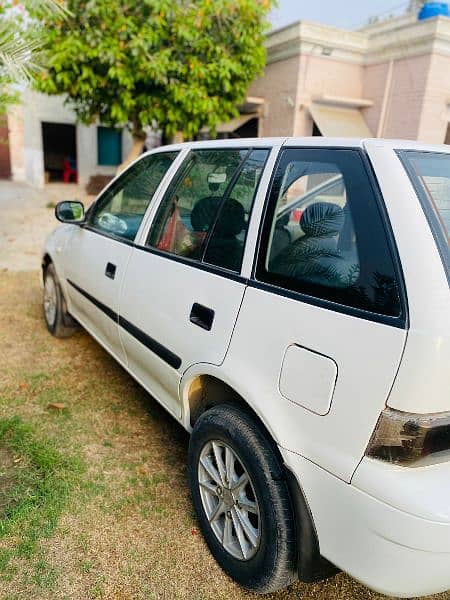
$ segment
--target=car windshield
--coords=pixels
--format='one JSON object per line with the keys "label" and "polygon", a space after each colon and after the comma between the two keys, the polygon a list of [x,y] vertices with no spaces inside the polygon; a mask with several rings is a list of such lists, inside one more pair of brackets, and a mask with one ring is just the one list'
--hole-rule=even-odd
{"label": "car windshield", "polygon": [[408,151],[401,154],[408,172],[415,186],[432,230],[435,236],[447,273],[448,278],[450,273],[450,251],[449,247],[450,227],[450,154],[433,152]]}

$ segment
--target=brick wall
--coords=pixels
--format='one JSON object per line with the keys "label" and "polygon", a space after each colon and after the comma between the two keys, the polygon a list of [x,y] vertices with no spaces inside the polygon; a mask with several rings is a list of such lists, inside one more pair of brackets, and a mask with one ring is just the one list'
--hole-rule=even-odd
{"label": "brick wall", "polygon": [[248,96],[259,96],[265,98],[266,103],[264,114],[260,121],[259,136],[293,136],[296,113],[298,82],[300,57],[296,56],[288,59],[268,64],[263,77],[255,81],[251,86],[248,92]]}
{"label": "brick wall", "polygon": [[355,63],[345,62],[329,57],[309,55],[301,57],[298,97],[299,103],[293,136],[311,136],[313,127],[313,123],[307,107],[315,96],[327,95],[351,98],[361,98],[363,83],[363,67]]}
{"label": "brick wall", "polygon": [[426,85],[426,91],[422,106],[421,117],[419,125],[418,137],[421,141],[440,144],[445,142],[448,124],[450,116],[449,106],[450,100],[450,57],[444,55],[434,54],[430,57],[428,78]]}
{"label": "brick wall", "polygon": [[[426,92],[431,55],[424,55],[396,60],[393,66],[391,87],[388,99],[384,128],[381,135],[386,138],[419,139],[419,129]],[[376,133],[378,126],[385,87],[389,63],[367,66],[364,75],[364,96],[374,101],[374,107],[365,110],[365,116],[372,130]]]}
{"label": "brick wall", "polygon": [[382,63],[368,66],[364,69],[363,82],[363,97],[369,99],[374,102],[373,106],[363,110],[363,114],[366,121],[374,136],[377,134],[380,119],[385,87],[388,75],[389,63]]}
{"label": "brick wall", "polygon": [[265,98],[266,104],[266,113],[262,120],[260,135],[267,136],[309,136],[312,132],[312,120],[306,107],[314,96],[319,96],[323,94],[357,98],[362,98],[363,82],[363,67],[359,64],[340,61],[330,57],[310,55],[306,56],[300,55],[268,64],[265,71],[264,77],[253,83],[249,90],[248,95],[260,96]]}

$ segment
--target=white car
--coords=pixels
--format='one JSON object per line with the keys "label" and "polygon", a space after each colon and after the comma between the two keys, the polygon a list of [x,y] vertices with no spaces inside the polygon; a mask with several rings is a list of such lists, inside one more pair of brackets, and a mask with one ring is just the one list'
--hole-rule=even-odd
{"label": "white car", "polygon": [[80,202],[60,202],[55,212],[63,224],[49,237],[43,254],[44,314],[50,333],[66,337],[80,324],[190,432],[189,477],[194,506],[203,535],[219,565],[242,586],[257,592],[272,592],[297,579],[314,582],[342,569],[377,592],[404,598],[441,592],[450,588],[450,313],[449,308],[450,148],[398,141],[307,138],[303,139],[248,139],[181,144],[163,147],[141,156],[103,191],[86,214]]}

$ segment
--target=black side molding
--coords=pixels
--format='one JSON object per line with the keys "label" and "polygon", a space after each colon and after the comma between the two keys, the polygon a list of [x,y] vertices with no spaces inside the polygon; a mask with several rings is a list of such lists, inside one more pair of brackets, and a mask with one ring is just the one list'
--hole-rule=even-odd
{"label": "black side molding", "polygon": [[121,316],[104,304],[92,296],[69,279],[66,281],[82,295],[100,310],[136,339],[143,345],[155,354],[174,369],[179,369],[182,363],[182,359],[130,322]]}
{"label": "black side molding", "polygon": [[124,318],[120,316],[118,322],[120,326],[147,348],[172,367],[176,369],[180,368],[182,362],[181,358],[175,354],[141,330]]}
{"label": "black side molding", "polygon": [[118,322],[118,314],[111,309],[107,306],[92,296],[90,294],[68,279],[67,282],[82,295],[98,308],[105,314],[114,321]]}

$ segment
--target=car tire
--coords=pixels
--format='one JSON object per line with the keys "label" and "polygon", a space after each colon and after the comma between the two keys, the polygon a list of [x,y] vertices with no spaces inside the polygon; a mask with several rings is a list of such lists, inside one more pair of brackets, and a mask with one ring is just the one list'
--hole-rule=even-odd
{"label": "car tire", "polygon": [[48,331],[54,336],[60,338],[65,338],[70,336],[79,328],[76,322],[67,311],[66,302],[62,292],[54,266],[51,262],[45,269],[43,277],[44,288],[43,293],[43,312]]}
{"label": "car tire", "polygon": [[[195,424],[189,443],[189,481],[194,506],[202,533],[214,557],[225,572],[238,583],[249,590],[259,593],[270,593],[285,587],[297,579],[295,526],[292,506],[283,468],[273,446],[263,429],[249,414],[234,406],[224,404],[212,408],[201,415]],[[247,476],[248,483],[243,487]]]}

